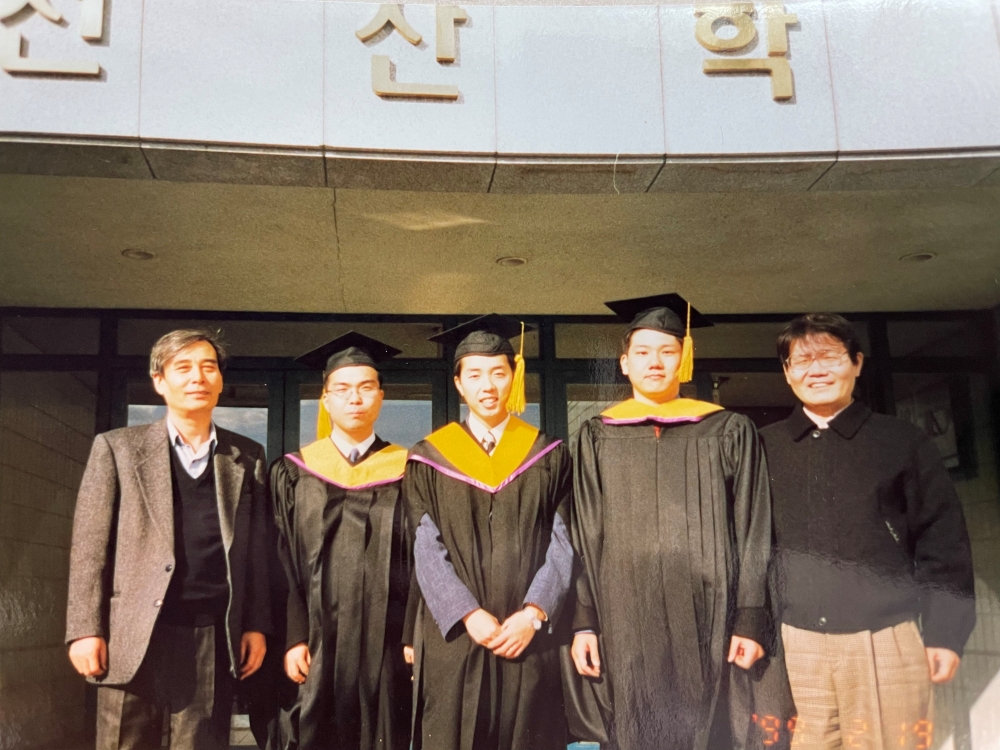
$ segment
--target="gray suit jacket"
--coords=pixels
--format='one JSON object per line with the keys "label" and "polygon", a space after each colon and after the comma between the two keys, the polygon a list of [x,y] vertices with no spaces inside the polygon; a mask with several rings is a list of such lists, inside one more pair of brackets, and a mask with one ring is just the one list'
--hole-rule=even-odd
{"label": "gray suit jacket", "polygon": [[[130,681],[143,660],[175,566],[173,503],[169,438],[165,419],[152,424],[116,430],[96,436],[81,484],[76,505],[71,549],[66,642],[89,636],[102,636],[108,643],[108,673],[99,682],[116,686]],[[266,514],[269,508],[264,450],[258,443],[218,427],[214,462],[220,524],[229,566],[230,597],[227,616],[231,669],[237,674],[240,637],[246,631],[269,632],[271,626],[266,543]]]}

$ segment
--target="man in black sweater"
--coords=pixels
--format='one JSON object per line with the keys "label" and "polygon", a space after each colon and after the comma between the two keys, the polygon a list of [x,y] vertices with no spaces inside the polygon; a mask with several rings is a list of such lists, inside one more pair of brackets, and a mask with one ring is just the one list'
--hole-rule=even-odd
{"label": "man in black sweater", "polygon": [[851,396],[864,359],[851,325],[839,315],[810,314],[792,321],[779,335],[777,345],[787,381],[801,402],[788,419],[761,430],[771,478],[778,582],[786,663],[798,714],[793,747],[925,748],[931,746],[931,683],[945,683],[954,678],[965,643],[975,623],[974,581],[970,545],[961,505],[935,445],[918,427],[895,418],[877,414]]}

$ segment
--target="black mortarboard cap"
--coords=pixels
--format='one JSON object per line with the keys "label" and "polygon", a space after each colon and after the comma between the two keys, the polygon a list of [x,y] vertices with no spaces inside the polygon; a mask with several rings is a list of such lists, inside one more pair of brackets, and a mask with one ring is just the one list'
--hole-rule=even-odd
{"label": "black mortarboard cap", "polygon": [[348,366],[366,365],[373,367],[399,354],[400,350],[354,331],[350,331],[323,345],[298,357],[296,361],[312,369],[323,369],[324,379],[335,370]]}
{"label": "black mortarboard cap", "polygon": [[[684,338],[687,332],[688,302],[677,293],[671,293],[609,302],[605,304],[623,320],[629,322],[629,332],[640,329],[652,329]],[[690,328],[708,327],[714,325],[692,306],[690,310]]]}
{"label": "black mortarboard cap", "polygon": [[[487,356],[506,355],[513,357],[515,353],[509,340],[520,335],[522,330],[521,323],[500,315],[492,313],[478,317],[431,337],[430,340],[445,345],[455,346],[454,361],[470,355],[483,355]],[[525,326],[525,332],[533,330],[532,326]]]}

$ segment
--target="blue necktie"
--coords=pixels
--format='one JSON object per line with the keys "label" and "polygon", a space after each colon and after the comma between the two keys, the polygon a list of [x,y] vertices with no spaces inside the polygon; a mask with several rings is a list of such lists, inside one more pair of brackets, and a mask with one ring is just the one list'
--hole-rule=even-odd
{"label": "blue necktie", "polygon": [[357,448],[352,449],[348,459],[351,464],[353,465],[357,463],[360,457],[360,454]]}

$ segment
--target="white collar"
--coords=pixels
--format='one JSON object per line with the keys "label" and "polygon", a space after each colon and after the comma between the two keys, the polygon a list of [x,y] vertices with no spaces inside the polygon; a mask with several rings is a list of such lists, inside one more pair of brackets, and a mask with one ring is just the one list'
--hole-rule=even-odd
{"label": "white collar", "polygon": [[374,430],[371,435],[363,441],[357,444],[352,444],[339,435],[335,432],[331,433],[330,438],[333,443],[340,453],[347,459],[353,450],[357,450],[359,456],[364,455],[377,439]]}
{"label": "white collar", "polygon": [[488,434],[492,435],[497,445],[502,438],[504,431],[510,420],[511,416],[509,413],[503,421],[495,427],[491,428],[470,410],[469,411],[467,422],[470,430],[475,438],[482,443]]}
{"label": "white collar", "polygon": [[185,440],[168,416],[166,420],[170,444],[173,446],[180,446],[187,449],[195,459],[203,457],[209,453],[217,442],[217,435],[216,428],[213,421],[210,431],[209,439],[203,443],[197,451]]}
{"label": "white collar", "polygon": [[854,403],[852,399],[852,402],[838,411],[830,417],[822,417],[812,412],[806,407],[803,404],[803,411],[810,420],[820,429],[827,429],[830,423]]}

